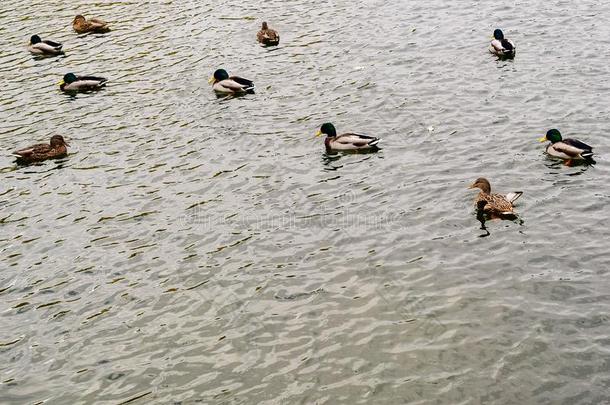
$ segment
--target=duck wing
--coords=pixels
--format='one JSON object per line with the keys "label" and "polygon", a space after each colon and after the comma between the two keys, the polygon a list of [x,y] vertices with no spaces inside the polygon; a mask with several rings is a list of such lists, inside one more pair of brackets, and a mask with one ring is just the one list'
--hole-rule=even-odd
{"label": "duck wing", "polygon": [[80,81],[94,81],[99,83],[100,84],[104,84],[108,81],[106,78],[102,77],[91,76],[87,75],[82,75],[84,76],[77,76],[77,80]]}
{"label": "duck wing", "polygon": [[34,155],[40,154],[47,153],[53,149],[49,144],[37,144],[12,152],[12,154],[18,157],[28,157]]}
{"label": "duck wing", "polygon": [[585,143],[576,139],[572,139],[568,138],[569,139],[563,139],[562,142],[570,146],[572,146],[581,149],[585,151],[591,151],[592,147]]}
{"label": "duck wing", "polygon": [[376,146],[380,139],[375,137],[364,135],[351,133],[347,133],[338,136],[330,141],[330,146],[334,149],[343,150],[366,149],[371,148]]}
{"label": "duck wing", "polygon": [[43,40],[42,43],[46,44],[58,50],[62,50],[61,49],[63,45],[62,44],[54,41],[48,40]]}
{"label": "duck wing", "polygon": [[254,87],[254,83],[250,80],[237,76],[232,76],[228,78],[230,79],[229,80],[237,83],[241,86],[245,88],[252,88]]}
{"label": "duck wing", "polygon": [[[568,158],[575,158],[579,156],[587,150],[573,145],[566,142],[568,140],[562,140],[551,145],[551,148],[558,152],[565,154]],[[582,145],[589,146],[584,144]]]}

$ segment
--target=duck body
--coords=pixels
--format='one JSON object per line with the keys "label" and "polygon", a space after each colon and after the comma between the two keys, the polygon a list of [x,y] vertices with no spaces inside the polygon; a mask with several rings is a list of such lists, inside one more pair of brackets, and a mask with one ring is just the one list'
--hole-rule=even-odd
{"label": "duck body", "polygon": [[506,58],[513,58],[516,53],[516,48],[514,44],[511,40],[505,39],[503,32],[499,29],[494,30],[494,39],[492,40],[489,48],[490,52],[494,54],[499,57]]}
{"label": "duck body", "polygon": [[547,132],[545,136],[539,139],[540,142],[550,141],[545,150],[551,156],[566,160],[592,160],[593,156],[592,147],[583,142],[576,139],[566,138],[568,139],[563,139],[560,132],[556,129],[552,129]]}
{"label": "duck body", "polygon": [[62,50],[63,44],[49,40],[43,40],[37,35],[33,35],[30,40],[30,43],[28,47],[29,52],[36,55],[53,56],[65,54]]}
{"label": "duck body", "polygon": [[213,83],[212,89],[218,94],[224,95],[254,94],[254,83],[250,80],[237,76],[229,76],[227,72],[223,69],[217,69],[208,82]]}
{"label": "duck body", "polygon": [[478,210],[486,214],[500,216],[507,216],[514,215],[513,206],[514,202],[524,193],[520,192],[513,192],[506,195],[496,194],[491,194],[491,187],[489,181],[484,178],[479,178],[468,188],[479,188],[480,192],[475,199],[475,205]]}
{"label": "duck body", "polygon": [[373,152],[379,150],[378,144],[381,140],[380,138],[364,135],[352,133],[348,133],[337,135],[335,128],[331,123],[324,123],[315,136],[321,136],[322,134],[326,134],[325,143],[326,150],[330,152]]}
{"label": "duck body", "polygon": [[279,44],[280,38],[279,34],[274,30],[269,28],[266,22],[263,22],[262,25],[261,30],[259,30],[257,34],[257,38],[258,42],[266,46],[276,46]]}
{"label": "duck body", "polygon": [[25,164],[63,157],[67,155],[67,146],[69,146],[65,141],[61,135],[54,135],[51,139],[49,144],[37,144],[12,152],[12,153],[17,159],[17,163],[21,164]]}
{"label": "duck body", "polygon": [[77,15],[73,21],[73,30],[80,34],[87,33],[105,33],[110,31],[110,29],[105,21],[99,20],[101,19],[92,18],[88,20],[82,15]]}
{"label": "duck body", "polygon": [[90,76],[78,76],[72,73],[67,73],[59,84],[60,84],[60,89],[65,92],[81,92],[94,91],[99,90],[106,85],[107,79],[102,77]]}

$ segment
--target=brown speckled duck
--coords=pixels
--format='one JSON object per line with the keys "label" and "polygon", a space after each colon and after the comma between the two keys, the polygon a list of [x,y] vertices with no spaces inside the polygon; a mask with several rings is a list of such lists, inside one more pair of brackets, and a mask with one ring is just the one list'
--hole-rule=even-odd
{"label": "brown speckled duck", "polygon": [[520,192],[513,192],[509,193],[505,196],[500,194],[491,194],[491,187],[489,181],[484,178],[479,178],[468,188],[478,188],[481,190],[475,200],[475,205],[477,209],[481,210],[485,213],[499,215],[514,215],[513,208],[513,203],[524,193]]}
{"label": "brown speckled duck", "polygon": [[67,146],[69,146],[61,135],[53,135],[50,140],[50,144],[37,144],[12,152],[12,153],[17,159],[17,163],[25,164],[63,157],[67,155]]}
{"label": "brown speckled duck", "polygon": [[111,31],[107,23],[101,20],[94,18],[87,20],[81,15],[77,15],[73,21],[73,30],[80,34],[87,33],[105,33]]}
{"label": "brown speckled duck", "polygon": [[267,22],[263,22],[261,29],[257,34],[257,38],[258,42],[266,46],[276,46],[279,44],[280,38],[279,34],[275,30],[268,28]]}
{"label": "brown speckled duck", "polygon": [[358,152],[371,152],[376,151],[379,149],[377,145],[382,140],[378,138],[369,136],[351,133],[337,135],[334,125],[330,123],[324,123],[320,128],[316,134],[316,136],[321,136],[322,134],[326,134],[325,144],[327,151]]}

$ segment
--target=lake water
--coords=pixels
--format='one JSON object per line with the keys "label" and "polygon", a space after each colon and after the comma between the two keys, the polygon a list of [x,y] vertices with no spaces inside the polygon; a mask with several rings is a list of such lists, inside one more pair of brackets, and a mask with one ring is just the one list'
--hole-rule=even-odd
{"label": "lake water", "polygon": [[[349,404],[447,403],[594,404],[610,402],[609,254],[610,140],[606,134],[610,109],[610,3],[599,1],[466,2],[424,1],[288,1],[279,3],[183,1],[4,0],[0,6],[1,47],[0,139],[5,152],[0,158],[0,403],[88,403]],[[466,187],[483,175],[497,192],[523,191],[516,221],[478,221],[472,205],[476,192]],[[553,127],[595,146],[597,164],[568,166],[546,157],[537,138]],[[377,154],[327,155],[315,131],[328,120],[341,132],[354,131],[384,138]],[[68,158],[17,168],[9,151],[48,139],[61,133],[71,145]],[[219,66],[256,82],[257,94],[234,99],[217,99],[206,80]],[[108,88],[98,93],[70,97],[59,92],[57,82],[68,72],[109,77]],[[36,60],[25,51],[30,36],[35,33],[64,43],[65,57]],[[517,44],[517,58],[501,62],[488,53],[489,37],[498,26]],[[70,26],[76,13],[111,21],[112,33],[79,37]],[[281,33],[279,48],[260,48],[254,37],[263,19]]]}

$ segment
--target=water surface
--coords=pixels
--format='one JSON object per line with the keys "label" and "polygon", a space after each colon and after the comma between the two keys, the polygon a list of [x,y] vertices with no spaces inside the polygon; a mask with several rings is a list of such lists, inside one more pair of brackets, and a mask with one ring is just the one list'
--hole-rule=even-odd
{"label": "water surface", "polygon": [[[224,403],[228,404],[447,403],[454,404],[503,403],[593,404],[610,401],[608,249],[608,153],[610,4],[600,1],[474,2],[288,1],[284,3],[180,1],[30,1],[4,0],[0,9],[3,45],[0,55],[0,139],[6,154],[0,157],[0,363],[1,403]],[[480,175],[488,178],[496,192],[522,191],[518,220],[480,223],[472,209],[473,191],[465,188]],[[536,139],[553,126],[596,147],[597,165],[568,167],[546,157]],[[328,120],[340,131],[355,131],[382,137],[383,151],[367,155],[326,155],[315,130]],[[26,167],[15,167],[8,151],[47,139],[57,132],[72,144],[68,158]],[[216,99],[206,80],[218,66],[256,81],[257,94],[230,100]],[[59,93],[56,83],[67,71],[109,77],[109,87],[98,93],[72,97]],[[66,57],[34,60],[24,48],[33,33],[65,43]],[[517,58],[501,62],[486,52],[490,34],[499,26],[517,44]],[[76,35],[69,24],[76,12],[109,20],[114,31],[103,35]],[[274,49],[259,48],[254,37],[263,18],[281,33],[281,45]]]}

